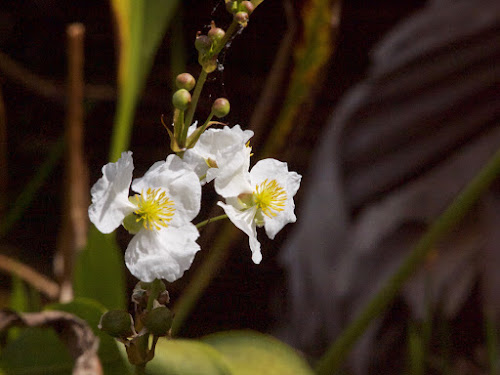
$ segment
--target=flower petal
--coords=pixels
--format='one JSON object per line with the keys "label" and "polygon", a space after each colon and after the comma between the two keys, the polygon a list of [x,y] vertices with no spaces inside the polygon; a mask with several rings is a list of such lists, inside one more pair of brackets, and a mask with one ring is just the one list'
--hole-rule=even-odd
{"label": "flower petal", "polygon": [[264,215],[264,226],[267,234],[270,239],[274,239],[276,235],[286,224],[295,222],[296,218],[294,211],[295,205],[293,199],[300,186],[301,179],[301,175],[295,172],[289,172],[287,163],[270,158],[261,160],[254,166],[250,172],[251,182],[253,186],[257,185],[267,179],[274,180],[285,190],[287,197],[283,211],[277,212],[276,216],[271,218]]}
{"label": "flower petal", "polygon": [[103,176],[95,183],[91,190],[92,202],[88,210],[90,221],[103,233],[110,233],[116,229],[121,223],[125,216],[134,211],[135,206],[128,200],[129,191],[132,178],[133,165],[132,152],[123,152],[119,160],[115,163],[109,163],[102,167],[102,172]]}
{"label": "flower petal", "polygon": [[234,225],[245,233],[249,236],[249,242],[250,248],[252,252],[252,259],[255,264],[259,264],[262,259],[260,242],[257,240],[257,236],[255,220],[254,221],[257,208],[256,206],[250,208],[246,210],[239,210],[233,206],[221,202],[216,203],[224,209],[225,213]]}
{"label": "flower petal", "polygon": [[165,190],[167,194],[174,202],[175,213],[170,225],[173,226],[182,226],[184,223],[189,222],[199,213],[201,202],[201,188],[198,177],[176,154],[170,154],[165,162],[156,162],[146,173],[143,177],[133,180],[132,189],[137,192],[141,192],[151,188],[161,188]]}
{"label": "flower petal", "polygon": [[184,226],[179,228],[169,227],[156,231],[144,229],[138,232],[128,245],[125,255],[125,261],[128,268],[133,275],[142,281],[150,282],[157,278],[166,280],[172,282],[180,278],[191,265],[196,252],[200,251],[200,246],[195,242],[199,235],[198,231],[194,225],[187,222]]}

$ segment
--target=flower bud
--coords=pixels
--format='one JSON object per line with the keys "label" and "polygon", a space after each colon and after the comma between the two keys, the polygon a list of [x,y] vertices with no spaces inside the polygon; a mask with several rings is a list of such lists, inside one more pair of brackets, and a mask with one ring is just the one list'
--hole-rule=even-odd
{"label": "flower bud", "polygon": [[178,89],[174,94],[172,98],[172,103],[174,107],[180,110],[184,111],[184,110],[188,109],[189,106],[191,102],[191,94],[185,89]]}
{"label": "flower bud", "polygon": [[173,319],[173,314],[167,307],[161,306],[150,310],[142,320],[144,325],[153,335],[158,336],[163,336],[167,335],[172,325]]}
{"label": "flower bud", "polygon": [[199,63],[202,65],[203,69],[204,70],[208,73],[210,73],[216,70],[218,65],[217,62],[217,56],[214,56],[209,59],[204,61],[199,59]]}
{"label": "flower bud", "polygon": [[228,12],[233,14],[237,12],[237,5],[238,5],[236,1],[230,0],[226,0],[226,9]]}
{"label": "flower bud", "polygon": [[212,43],[209,37],[200,33],[196,36],[195,43],[195,47],[199,52],[203,54],[207,52],[210,48]]}
{"label": "flower bud", "polygon": [[221,118],[227,115],[230,111],[230,105],[229,101],[225,98],[219,98],[214,101],[212,108],[212,111],[216,117]]}
{"label": "flower bud", "polygon": [[110,310],[102,315],[98,327],[99,329],[109,334],[110,336],[124,339],[133,335],[134,333],[133,324],[133,320],[131,316],[128,312],[121,310]]}
{"label": "flower bud", "polygon": [[176,78],[176,84],[177,88],[186,90],[191,91],[194,87],[196,83],[195,79],[191,74],[187,73],[180,73]]}
{"label": "flower bud", "polygon": [[213,24],[212,27],[208,32],[208,37],[213,41],[219,41],[223,39],[225,35],[225,31],[223,29],[216,27]]}
{"label": "flower bud", "polygon": [[255,6],[249,1],[242,1],[240,5],[240,10],[241,10],[249,15],[251,15],[255,8]]}
{"label": "flower bud", "polygon": [[240,11],[235,14],[234,18],[242,27],[246,27],[248,23],[249,17],[248,13],[243,11]]}

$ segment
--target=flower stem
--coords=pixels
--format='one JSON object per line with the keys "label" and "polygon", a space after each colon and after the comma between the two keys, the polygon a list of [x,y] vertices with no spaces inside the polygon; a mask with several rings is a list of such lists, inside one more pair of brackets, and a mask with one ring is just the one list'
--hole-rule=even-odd
{"label": "flower stem", "polygon": [[219,54],[229,41],[233,35],[239,28],[240,26],[238,22],[233,19],[232,23],[231,24],[225,33],[224,37],[223,38],[218,44],[214,51],[212,53],[214,56]]}
{"label": "flower stem", "polygon": [[411,276],[433,248],[436,242],[443,239],[462,219],[496,178],[500,172],[500,150],[498,150],[490,160],[438,218],[434,222],[429,229],[421,238],[399,268],[356,318],[352,321],[338,338],[328,349],[316,366],[316,374],[321,375],[331,375],[338,371],[348,353],[357,340],[365,331],[371,322],[382,313],[393,300],[406,280]]}
{"label": "flower stem", "polygon": [[186,115],[185,119],[184,126],[188,128],[191,124],[193,120],[194,113],[196,109],[197,105],[203,86],[206,81],[208,74],[204,69],[202,69],[199,76],[192,96],[191,103]]}
{"label": "flower stem", "polygon": [[226,219],[228,216],[226,214],[222,214],[222,215],[217,216],[203,221],[197,224],[196,223],[196,228],[200,229],[200,228],[205,226],[211,222],[214,222],[219,220]]}

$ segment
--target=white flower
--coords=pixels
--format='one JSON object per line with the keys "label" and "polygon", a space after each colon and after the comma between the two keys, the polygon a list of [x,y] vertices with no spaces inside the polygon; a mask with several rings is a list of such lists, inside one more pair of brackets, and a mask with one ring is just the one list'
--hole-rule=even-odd
{"label": "white flower", "polygon": [[131,152],[124,152],[116,163],[109,163],[102,168],[103,177],[96,182],[91,191],[92,203],[89,209],[89,218],[102,233],[110,233],[122,224],[136,234],[128,245],[125,255],[126,264],[132,274],[143,281],[150,282],[157,278],[163,278],[171,282],[181,277],[185,270],[189,268],[196,252],[201,249],[195,241],[198,237],[198,231],[191,221],[200,212],[201,190],[198,175],[186,168],[182,159],[172,153],[165,161],[156,162],[143,177],[133,181],[132,188],[137,194],[129,198],[129,191],[132,180],[133,162]]}
{"label": "white flower", "polygon": [[286,224],[296,222],[293,198],[300,187],[301,176],[295,172],[289,172],[287,164],[274,159],[263,159],[257,163],[247,175],[246,187],[240,190],[238,194],[226,199],[226,203],[218,202],[234,225],[249,236],[249,243],[252,254],[252,259],[257,265],[262,259],[261,246],[257,238],[256,228],[264,226],[266,232],[269,238],[273,240],[276,235]]}
{"label": "white flower", "polygon": [[[195,172],[199,177],[203,185],[214,180],[214,186],[217,193],[225,197],[234,195],[238,189],[244,182],[244,174],[248,172],[251,150],[246,144],[253,135],[253,132],[249,130],[242,130],[238,124],[233,127],[225,126],[221,129],[210,128],[203,132],[193,148],[186,150],[183,159]],[[194,131],[195,125],[190,127],[190,132]]]}

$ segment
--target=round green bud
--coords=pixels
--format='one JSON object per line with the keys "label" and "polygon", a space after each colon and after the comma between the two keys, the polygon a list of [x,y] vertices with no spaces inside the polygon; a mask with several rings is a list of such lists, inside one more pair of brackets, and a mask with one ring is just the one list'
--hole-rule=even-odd
{"label": "round green bud", "polygon": [[203,68],[207,73],[210,73],[216,70],[217,68],[217,56],[213,56],[213,57],[205,61],[199,61]]}
{"label": "round green bud", "polygon": [[226,9],[229,13],[233,13],[233,14],[237,12],[237,2],[232,0],[226,0]]}
{"label": "round green bud", "polygon": [[172,103],[174,107],[182,111],[187,110],[191,102],[191,95],[188,90],[184,89],[178,89],[174,94],[172,98]]}
{"label": "round green bud", "polygon": [[142,320],[144,325],[153,335],[158,336],[163,336],[167,335],[172,325],[173,319],[173,314],[168,308],[164,306],[160,306],[155,308],[148,312]]}
{"label": "round green bud", "polygon": [[195,79],[191,74],[187,73],[180,73],[176,78],[176,84],[177,88],[186,90],[191,91],[194,87],[196,83]]}
{"label": "round green bud", "polygon": [[221,118],[227,115],[230,111],[230,105],[229,101],[225,98],[219,98],[214,101],[212,108],[212,111],[216,117]]}
{"label": "round green bud", "polygon": [[102,315],[99,323],[98,328],[113,337],[126,339],[134,334],[132,317],[128,312],[121,310],[110,310]]}
{"label": "round green bud", "polygon": [[195,43],[195,48],[201,53],[205,53],[210,49],[212,42],[210,38],[206,35],[199,34],[196,36]]}
{"label": "round green bud", "polygon": [[234,18],[242,27],[246,27],[248,23],[249,17],[248,13],[243,11],[240,11],[235,14]]}
{"label": "round green bud", "polygon": [[249,1],[242,1],[240,5],[240,10],[241,10],[249,15],[251,15],[255,8],[255,6]]}
{"label": "round green bud", "polygon": [[225,35],[225,31],[223,29],[216,27],[212,27],[208,32],[208,37],[213,41],[219,41],[223,39]]}

